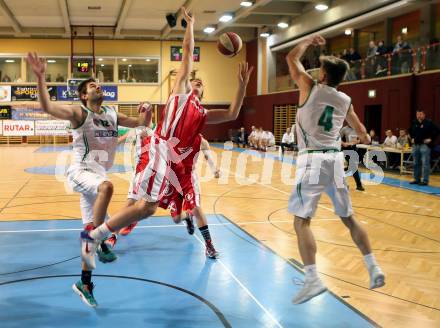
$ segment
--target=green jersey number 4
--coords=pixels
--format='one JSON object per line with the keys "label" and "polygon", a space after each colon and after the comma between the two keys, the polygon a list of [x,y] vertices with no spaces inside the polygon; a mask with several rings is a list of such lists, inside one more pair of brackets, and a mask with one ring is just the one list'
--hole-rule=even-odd
{"label": "green jersey number 4", "polygon": [[319,119],[318,125],[323,127],[326,132],[330,131],[331,130],[333,126],[333,121],[332,123],[333,117],[334,107],[330,106],[326,106],[322,114]]}

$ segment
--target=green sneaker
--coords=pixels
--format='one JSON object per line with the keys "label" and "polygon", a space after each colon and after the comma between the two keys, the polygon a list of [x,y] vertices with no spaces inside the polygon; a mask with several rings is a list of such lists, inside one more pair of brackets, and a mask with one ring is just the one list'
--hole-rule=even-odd
{"label": "green sneaker", "polygon": [[101,244],[97,249],[97,253],[99,261],[103,263],[108,263],[113,262],[117,260],[117,255],[110,249],[105,245],[104,246],[104,250]]}
{"label": "green sneaker", "polygon": [[94,297],[93,292],[94,285],[93,283],[89,286],[83,284],[81,280],[80,280],[71,286],[74,292],[78,294],[83,302],[87,305],[91,307],[97,307],[97,303]]}

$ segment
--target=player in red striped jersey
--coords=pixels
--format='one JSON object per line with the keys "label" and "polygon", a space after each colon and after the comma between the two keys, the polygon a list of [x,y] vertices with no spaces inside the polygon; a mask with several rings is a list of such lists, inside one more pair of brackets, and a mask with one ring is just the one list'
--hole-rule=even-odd
{"label": "player in red striped jersey", "polygon": [[191,204],[195,204],[185,192],[184,177],[186,173],[183,161],[190,155],[201,130],[205,122],[212,124],[234,120],[238,117],[253,68],[246,63],[239,63],[238,86],[235,96],[228,109],[205,110],[199,100],[203,93],[203,85],[200,80],[188,81],[193,66],[192,57],[194,46],[194,17],[190,16],[183,7],[182,10],[187,25],[183,45],[183,59],[173,90],[154,135],[145,141],[146,150],[143,154],[143,159],[136,169],[136,184],[133,191],[143,196],[132,206],[124,208],[114,214],[112,218],[104,224],[91,231],[85,231],[81,232],[82,246],[82,259],[91,266],[95,266],[95,256],[97,245],[114,231],[118,230],[138,220],[147,218],[154,214],[161,200],[167,192],[169,186],[175,188]]}

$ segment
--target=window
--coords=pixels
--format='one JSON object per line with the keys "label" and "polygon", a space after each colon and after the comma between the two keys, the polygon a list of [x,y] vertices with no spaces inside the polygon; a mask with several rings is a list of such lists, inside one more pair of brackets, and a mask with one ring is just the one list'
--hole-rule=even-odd
{"label": "window", "polygon": [[0,59],[0,82],[4,83],[23,82],[21,78],[21,63],[22,59],[17,57],[3,57],[1,58]]}
{"label": "window", "polygon": [[158,83],[159,79],[159,59],[147,58],[138,59],[130,58],[118,58],[118,79],[120,83]]}
{"label": "window", "polygon": [[[68,58],[52,57],[47,57],[46,60],[47,64],[46,77],[46,82],[58,83],[62,83],[67,81],[68,73]],[[30,65],[27,65],[27,82],[36,82],[37,80],[34,74]]]}
{"label": "window", "polygon": [[101,83],[110,82],[114,82],[114,62],[115,62],[114,58],[109,58],[97,57],[96,60],[96,77],[99,81]]}

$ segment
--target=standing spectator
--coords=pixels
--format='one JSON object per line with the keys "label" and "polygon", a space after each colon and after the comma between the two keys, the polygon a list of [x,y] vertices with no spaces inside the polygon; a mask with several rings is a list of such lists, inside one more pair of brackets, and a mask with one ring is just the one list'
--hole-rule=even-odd
{"label": "standing spectator", "polygon": [[[414,160],[414,180],[409,183],[425,186],[429,183],[431,149],[434,145],[434,142],[440,131],[436,124],[430,120],[426,119],[424,111],[420,109],[416,113],[416,120],[414,120],[409,130],[413,145],[412,152]],[[421,181],[422,174],[423,170],[423,178]]]}
{"label": "standing spectator", "polygon": [[247,132],[246,132],[244,127],[241,127],[238,134],[238,142],[239,148],[241,144],[244,147],[242,148],[246,148],[246,147],[248,140],[248,136]]}
{"label": "standing spectator", "polygon": [[411,48],[408,42],[404,41],[401,35],[397,35],[397,41],[394,47],[393,52],[393,59],[394,63],[398,66],[395,69],[395,73],[408,73],[411,67]]}
{"label": "standing spectator", "polygon": [[374,41],[373,40],[369,42],[369,47],[367,51],[366,58],[365,63],[366,61],[366,71],[365,73],[367,77],[371,77],[375,75],[376,69],[376,59],[377,47]]}
{"label": "standing spectator", "polygon": [[387,47],[384,45],[384,41],[382,40],[378,42],[378,44],[376,52],[376,76],[380,77],[385,76],[387,75],[388,69],[388,64],[387,60],[386,55],[388,51]]}
{"label": "standing spectator", "polygon": [[[348,125],[347,125],[340,130],[342,151],[343,151],[347,162],[348,162],[348,166],[346,170],[347,171],[353,167],[353,172],[347,172],[346,174],[352,173],[352,175],[356,183],[356,189],[359,191],[363,191],[365,190],[362,184],[359,172],[359,155],[357,152],[357,148],[356,146],[360,141],[355,130]],[[352,156],[349,155],[356,155]]]}
{"label": "standing spectator", "polygon": [[360,55],[354,48],[350,48],[349,53],[349,57],[350,61],[349,62],[352,74],[354,75],[355,79],[360,79],[361,75],[360,77],[361,59],[362,59]]}
{"label": "standing spectator", "polygon": [[396,147],[397,141],[397,137],[393,135],[392,131],[389,129],[385,131],[386,137],[383,144],[386,147]]}
{"label": "standing spectator", "polygon": [[287,128],[282,138],[281,147],[282,155],[284,155],[285,148],[289,148],[293,150],[294,148],[295,139],[294,138],[294,134],[291,130],[291,128]]}

